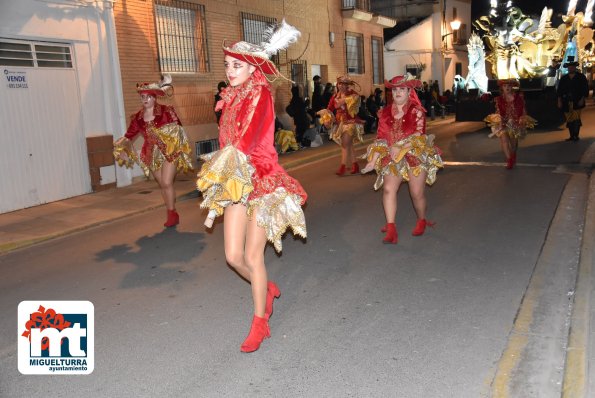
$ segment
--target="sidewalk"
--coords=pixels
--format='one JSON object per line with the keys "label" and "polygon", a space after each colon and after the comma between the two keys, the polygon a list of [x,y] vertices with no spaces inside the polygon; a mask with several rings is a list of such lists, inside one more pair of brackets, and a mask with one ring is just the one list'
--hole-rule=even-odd
{"label": "sidewalk", "polygon": [[[0,255],[41,242],[66,235],[132,215],[144,212],[164,206],[156,181],[142,179],[128,186],[79,196],[8,213],[0,214]],[[305,148],[301,150],[280,155],[279,162],[288,171],[307,163],[340,155],[340,147],[330,141],[317,148]],[[175,186],[179,201],[198,197],[195,185],[195,174],[177,175]],[[356,149],[368,145],[374,138],[376,134],[365,134],[363,143],[356,145]],[[453,121],[455,117],[451,116],[444,119],[428,120],[428,126]]]}

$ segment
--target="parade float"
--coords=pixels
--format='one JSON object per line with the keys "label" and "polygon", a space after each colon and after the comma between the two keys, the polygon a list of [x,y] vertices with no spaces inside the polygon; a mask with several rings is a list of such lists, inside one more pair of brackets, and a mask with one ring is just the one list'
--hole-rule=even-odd
{"label": "parade float", "polygon": [[520,81],[520,90],[524,93],[528,113],[536,117],[541,125],[561,123],[561,116],[556,107],[556,88],[558,80],[567,72],[564,66],[569,56],[579,60],[582,70],[591,82],[592,67],[595,61],[592,23],[592,11],[595,0],[588,0],[585,12],[576,12],[577,0],[571,0],[559,26],[552,27],[552,9],[544,8],[539,19],[524,14],[520,8],[514,6],[512,1],[492,1],[489,15],[481,17],[472,23],[476,31],[470,37],[468,43],[469,71],[467,77],[460,80],[465,89],[459,91],[457,106],[457,120],[482,120],[488,114],[493,112],[492,96],[499,95],[497,80],[514,78]]}

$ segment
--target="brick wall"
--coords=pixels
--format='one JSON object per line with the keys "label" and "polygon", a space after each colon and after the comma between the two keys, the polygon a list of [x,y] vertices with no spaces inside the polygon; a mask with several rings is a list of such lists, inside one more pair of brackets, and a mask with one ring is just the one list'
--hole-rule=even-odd
{"label": "brick wall", "polygon": [[[285,1],[255,0],[207,0],[203,1],[185,0],[205,6],[209,60],[210,68],[209,72],[187,75],[173,74],[175,94],[172,98],[160,101],[174,106],[192,142],[217,137],[217,129],[212,108],[218,82],[225,79],[223,64],[222,44],[224,39],[234,41],[242,39],[240,29],[240,13],[245,12],[275,18],[279,21],[284,18],[302,32],[302,39],[287,50],[288,59],[295,59],[303,53],[302,59],[308,63],[308,80],[312,79],[310,65],[315,64],[326,66],[327,76],[322,76],[323,82],[330,81],[334,83],[337,76],[345,73],[345,31],[362,33],[364,37],[365,74],[353,76],[361,87],[363,95],[369,95],[373,90],[370,42],[371,36],[383,37],[383,27],[372,23],[343,19],[341,15],[341,0],[317,0]],[[130,115],[140,109],[140,103],[135,88],[137,82],[151,82],[158,81],[160,74],[157,58],[153,4],[151,0],[124,0],[115,2],[114,7],[126,114]],[[282,114],[290,98],[290,84],[281,79],[272,84],[276,112]],[[335,33],[334,47],[329,47],[329,30]],[[290,76],[289,66],[285,65],[280,68],[283,74]]]}

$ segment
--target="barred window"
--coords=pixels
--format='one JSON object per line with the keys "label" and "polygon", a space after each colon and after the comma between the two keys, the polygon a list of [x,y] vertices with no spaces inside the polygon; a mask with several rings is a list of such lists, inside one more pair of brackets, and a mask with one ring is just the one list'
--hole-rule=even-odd
{"label": "barred window", "polygon": [[[260,44],[263,40],[264,33],[269,26],[277,24],[277,19],[248,13],[241,12],[241,16],[242,32],[244,41],[255,44]],[[271,56],[271,61],[279,67],[279,54]]]}
{"label": "barred window", "polygon": [[347,72],[357,74],[364,74],[363,39],[363,35],[361,34],[346,32],[345,43],[346,41],[346,50]]}
{"label": "barred window", "polygon": [[383,59],[383,43],[382,45],[383,38],[379,37],[372,36],[371,41],[372,63],[373,84],[378,85],[383,84],[384,80]]}
{"label": "barred window", "polygon": [[209,62],[207,52],[205,9],[203,5],[176,0],[155,0],[155,18],[160,68],[161,72],[182,73],[190,73],[205,72],[209,70]]}
{"label": "barred window", "polygon": [[42,68],[73,68],[71,46],[56,43],[34,42],[7,40],[0,40],[0,65],[5,66],[39,67]]}
{"label": "barred window", "polygon": [[303,89],[301,95],[304,100],[307,96],[309,99],[309,88],[307,82],[307,62],[304,60],[295,60],[290,62],[291,66],[291,79],[295,84]]}
{"label": "barred window", "polygon": [[370,11],[370,0],[342,0],[342,9],[358,9],[366,11]]}
{"label": "barred window", "polygon": [[467,44],[468,37],[467,36],[467,29],[466,24],[461,24],[458,30],[454,30],[453,33],[453,42],[454,44],[465,45]]}

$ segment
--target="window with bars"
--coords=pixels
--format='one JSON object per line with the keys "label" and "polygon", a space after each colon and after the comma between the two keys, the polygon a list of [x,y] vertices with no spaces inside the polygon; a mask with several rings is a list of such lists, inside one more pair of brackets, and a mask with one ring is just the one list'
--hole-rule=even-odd
{"label": "window with bars", "polygon": [[342,9],[358,9],[366,11],[370,11],[371,9],[370,4],[370,0],[342,0]]}
{"label": "window with bars", "polygon": [[467,29],[466,24],[461,24],[461,25],[457,31],[456,29],[453,33],[453,43],[461,45],[467,44]]}
{"label": "window with bars", "polygon": [[347,69],[347,73],[358,74],[363,74],[365,70],[364,67],[364,59],[363,55],[364,51],[363,46],[363,35],[358,33],[346,32],[345,43],[346,41],[346,53]]}
{"label": "window with bars", "polygon": [[303,88],[302,95],[304,98],[309,97],[309,88],[307,82],[308,82],[307,71],[307,65],[306,61],[302,60],[295,60],[291,62],[291,80],[298,86]]}
{"label": "window with bars", "polygon": [[206,32],[205,9],[203,5],[176,0],[155,0],[155,19],[160,71],[171,73],[189,73],[208,72],[209,66]]}
{"label": "window with bars", "polygon": [[[278,24],[276,18],[241,12],[241,21],[243,40],[244,41],[255,44],[260,44],[263,40],[264,32],[269,26]],[[271,61],[279,68],[280,56],[278,52],[277,54],[271,57]]]}
{"label": "window with bars", "polygon": [[7,66],[33,67],[48,68],[73,68],[71,46],[56,43],[32,42],[9,40],[4,40],[0,39],[0,66]]}
{"label": "window with bars", "polygon": [[384,80],[383,59],[383,46],[382,41],[384,40],[380,37],[371,36],[372,67],[373,84],[378,85],[383,84]]}

